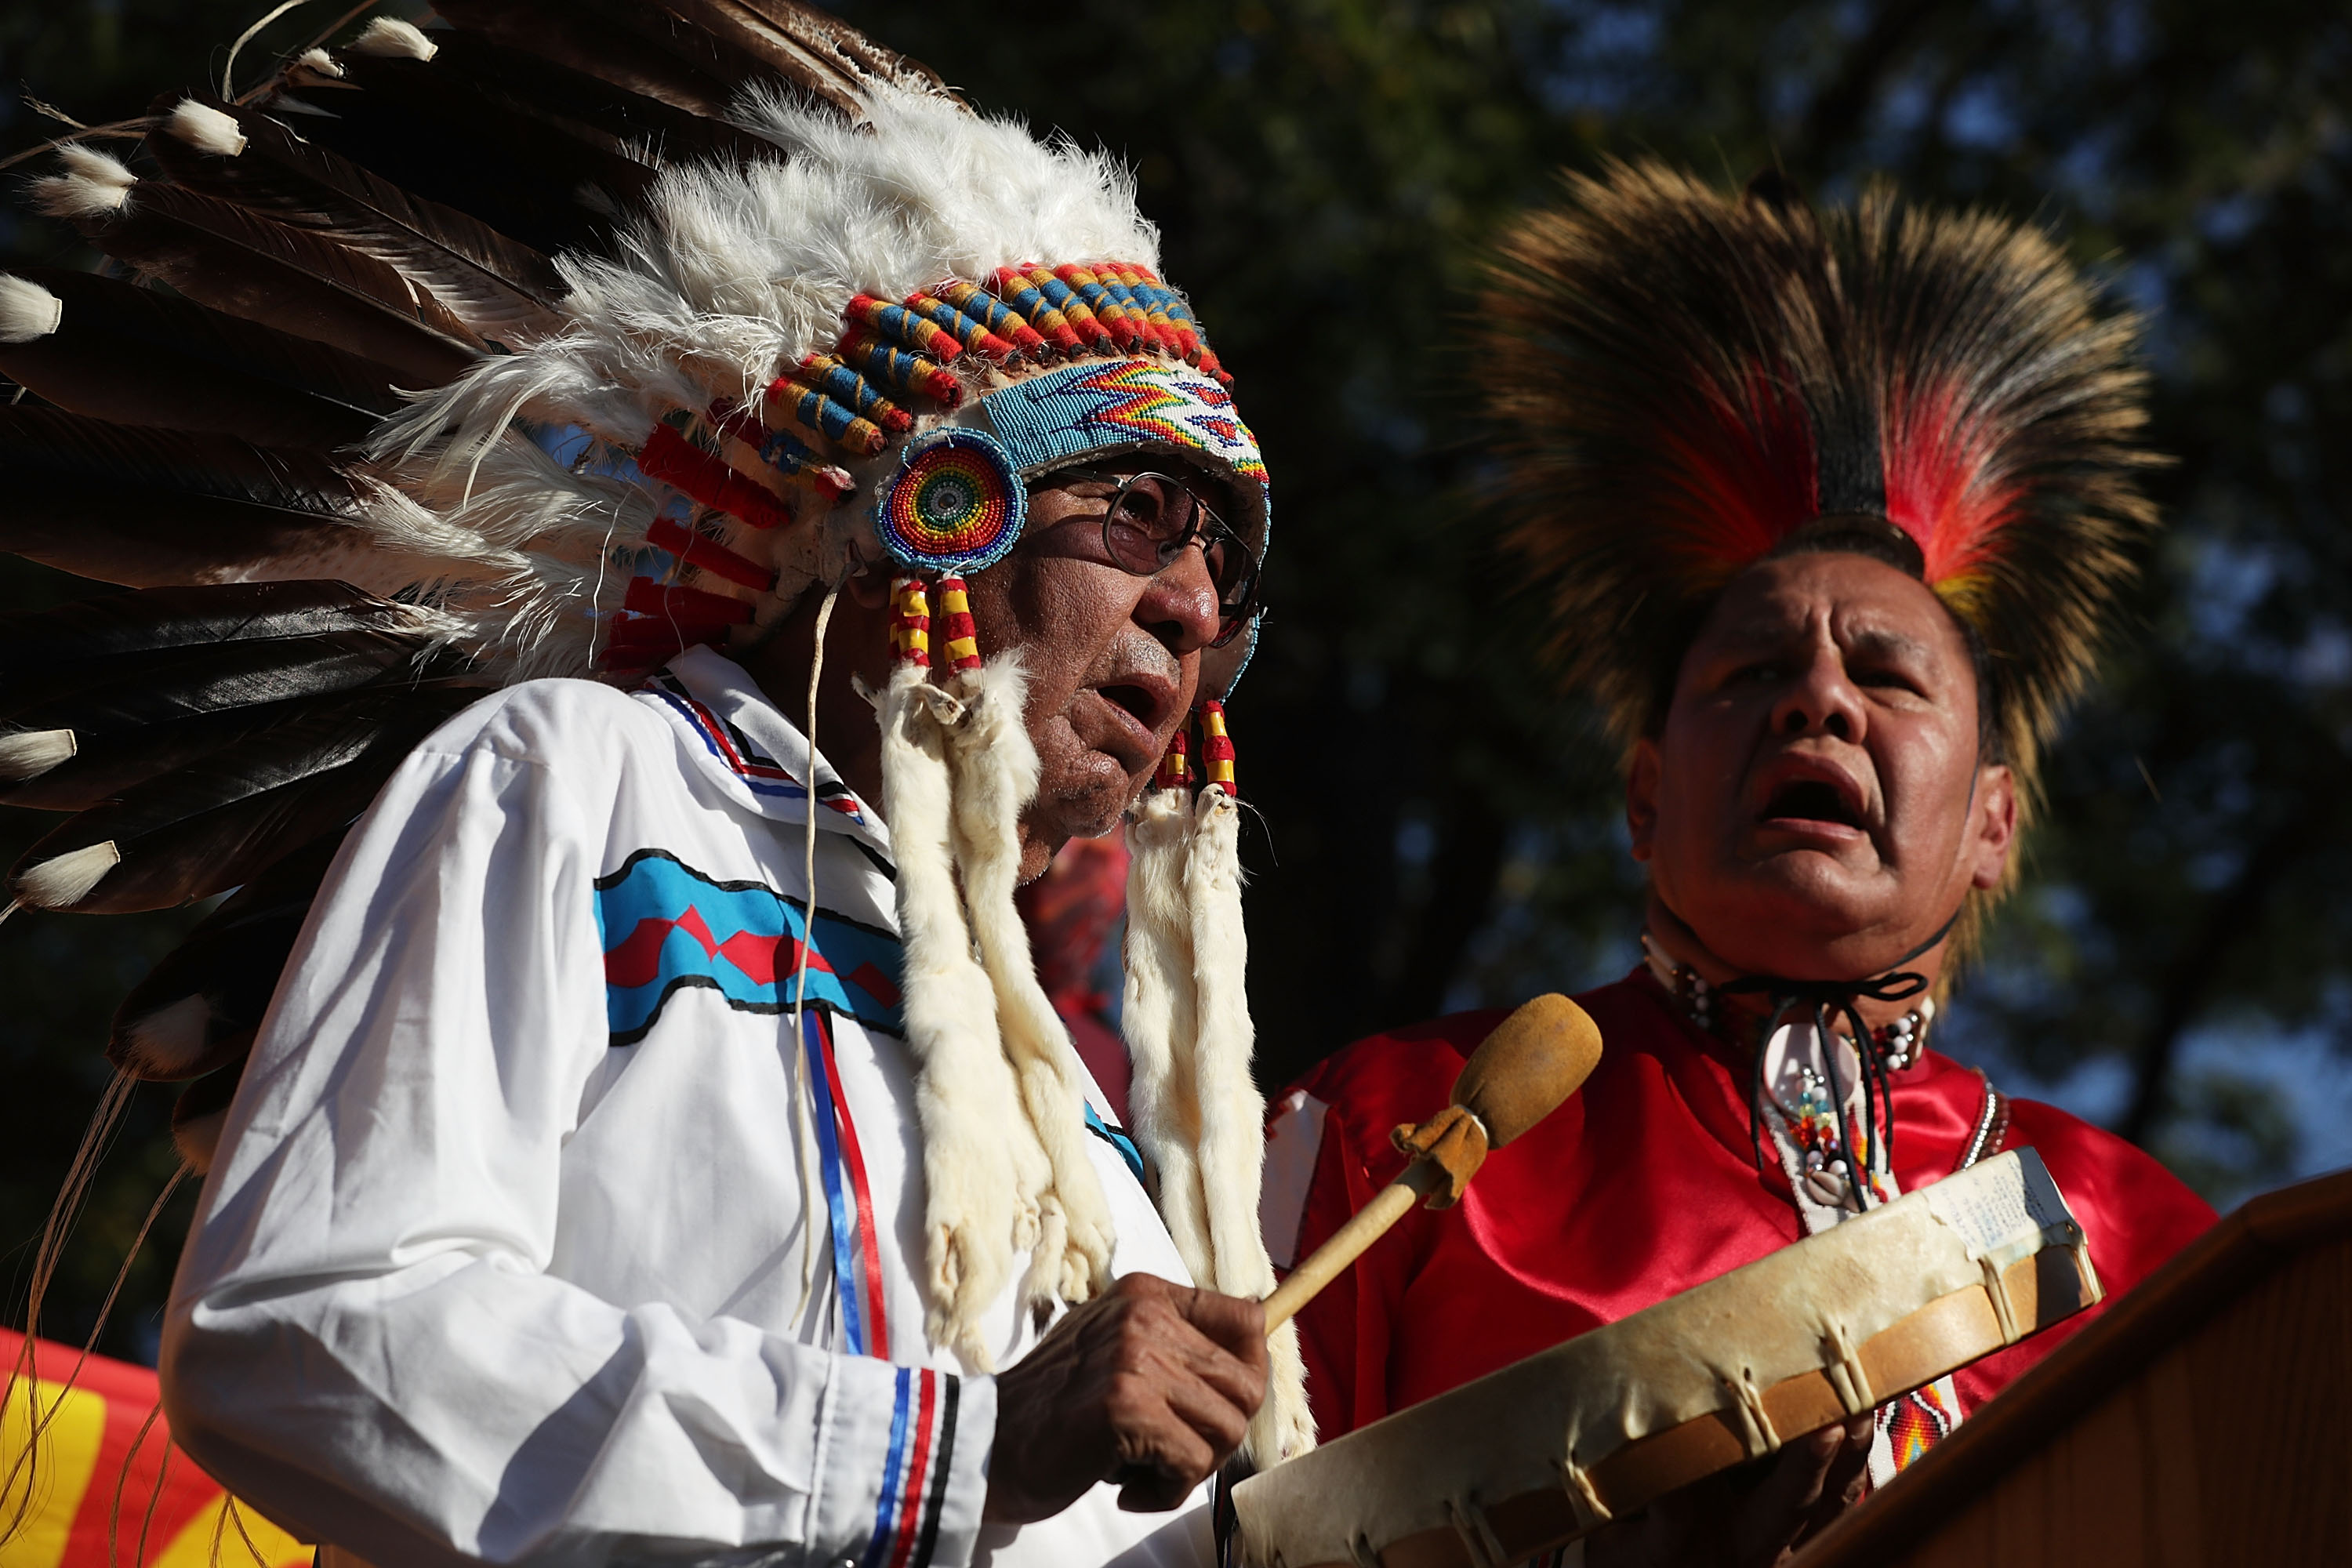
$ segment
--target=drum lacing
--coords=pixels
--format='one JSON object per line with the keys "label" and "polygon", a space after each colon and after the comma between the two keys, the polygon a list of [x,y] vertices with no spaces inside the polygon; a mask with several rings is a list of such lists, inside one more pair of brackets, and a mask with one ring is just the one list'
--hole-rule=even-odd
{"label": "drum lacing", "polygon": [[1843,1323],[1832,1322],[1824,1326],[1825,1365],[1823,1371],[1847,1415],[1856,1415],[1874,1410],[1880,1402],[1874,1393],[1856,1347]]}
{"label": "drum lacing", "polygon": [[1737,1375],[1718,1374],[1720,1381],[1731,1395],[1740,1427],[1740,1436],[1747,1458],[1760,1458],[1777,1451],[1783,1443],[1764,1405],[1750,1371],[1743,1367]]}
{"label": "drum lacing", "polygon": [[1475,1498],[1447,1500],[1447,1509],[1449,1520],[1475,1568],[1513,1568],[1500,1540],[1494,1531],[1483,1509]]}
{"label": "drum lacing", "polygon": [[2002,1267],[1991,1255],[1979,1258],[1985,1290],[1995,1313],[2004,1344],[2015,1344],[2024,1336],[2007,1288]]}
{"label": "drum lacing", "polygon": [[1577,1463],[1572,1453],[1559,1459],[1564,1489],[1579,1531],[1590,1531],[1612,1521],[1613,1515],[1600,1495],[1587,1470]]}

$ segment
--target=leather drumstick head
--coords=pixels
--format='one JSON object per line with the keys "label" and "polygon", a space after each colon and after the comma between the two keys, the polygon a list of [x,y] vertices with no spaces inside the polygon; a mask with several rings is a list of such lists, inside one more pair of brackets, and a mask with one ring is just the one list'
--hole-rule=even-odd
{"label": "leather drumstick head", "polygon": [[1454,1085],[1452,1100],[1475,1113],[1486,1129],[1489,1147],[1500,1147],[1541,1121],[1578,1089],[1600,1060],[1602,1046],[1600,1031],[1584,1010],[1565,996],[1554,994],[1537,997],[1515,1010],[1481,1044],[1465,1063]]}

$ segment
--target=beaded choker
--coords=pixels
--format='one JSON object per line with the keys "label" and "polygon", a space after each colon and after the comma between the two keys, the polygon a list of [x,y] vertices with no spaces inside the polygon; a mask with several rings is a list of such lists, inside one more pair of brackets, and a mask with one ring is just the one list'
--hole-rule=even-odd
{"label": "beaded choker", "polygon": [[[1718,997],[1740,994],[1764,995],[1770,1004],[1752,1042],[1749,1101],[1752,1155],[1761,1171],[1766,1048],[1773,1026],[1798,1006],[1809,1013],[1828,1065],[1835,1061],[1833,1023],[1844,1023],[1843,1036],[1855,1042],[1862,1102],[1862,1131],[1857,1147],[1875,1146],[1891,1170],[1895,1121],[1886,1074],[1909,1068],[1916,1059],[1933,1008],[1926,976],[1901,967],[1938,943],[1953,924],[1949,921],[1882,974],[1854,982],[1813,982],[1755,974],[1716,985],[1660,952],[1644,931],[1642,941],[1650,968],[1700,1027],[1725,1039]],[[1922,1005],[1876,1030],[1864,1024],[1858,1007],[1861,1000],[1898,1001],[1922,995]],[[1850,1160],[1843,1173],[1857,1209],[1870,1205],[1860,1160]],[[1833,1065],[1828,1066],[1828,1101],[1842,1111],[1847,1094]]]}
{"label": "beaded choker", "polygon": [[[1718,1012],[1716,999],[1720,990],[1690,967],[1669,959],[1644,932],[1641,938],[1648,970],[1695,1026],[1730,1043],[1746,1045],[1717,1030]],[[1917,1005],[1890,1022],[1869,1031],[1871,1042],[1885,1068],[1901,1072],[1916,1064],[1924,1048],[1925,1034],[1937,1010],[1932,996],[1922,996]],[[1851,1030],[1840,1031],[1851,1038]]]}

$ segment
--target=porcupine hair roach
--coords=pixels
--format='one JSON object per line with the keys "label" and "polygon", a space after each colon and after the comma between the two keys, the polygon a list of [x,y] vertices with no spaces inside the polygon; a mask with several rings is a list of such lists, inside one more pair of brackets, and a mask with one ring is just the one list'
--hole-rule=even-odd
{"label": "porcupine hair roach", "polygon": [[2142,447],[2146,374],[2136,361],[2137,317],[2102,310],[2095,290],[2045,234],[1990,213],[1927,211],[1874,184],[1853,205],[1815,209],[1774,174],[1733,195],[1652,161],[1568,176],[1565,202],[1522,219],[1493,260],[1481,310],[1488,412],[1500,427],[1511,542],[1549,584],[1558,652],[1572,682],[1591,691],[1625,745],[1662,723],[1683,652],[1725,584],[1759,558],[1807,549],[1853,549],[1901,566],[1934,590],[1972,645],[1990,755],[2017,770],[2022,815],[2035,803],[2038,753],[2090,672],[2104,623],[2157,516],[2138,480],[2159,459]]}

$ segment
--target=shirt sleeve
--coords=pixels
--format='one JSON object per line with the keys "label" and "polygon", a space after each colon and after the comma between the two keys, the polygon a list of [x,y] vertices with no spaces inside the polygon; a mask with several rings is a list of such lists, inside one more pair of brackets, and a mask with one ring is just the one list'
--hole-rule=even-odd
{"label": "shirt sleeve", "polygon": [[696,1320],[658,1300],[614,1303],[552,1276],[562,1153],[606,1043],[602,948],[592,887],[624,761],[608,733],[620,713],[589,711],[607,731],[584,785],[533,760],[563,754],[562,702],[628,701],[616,694],[532,699],[527,688],[469,711],[409,759],[353,835],[311,916],[251,1058],[182,1264],[165,1330],[162,1376],[173,1438],[205,1469],[287,1527],[384,1563],[676,1562],[962,1563],[972,1554],[994,1422],[993,1382],[828,1352],[724,1316]]}

